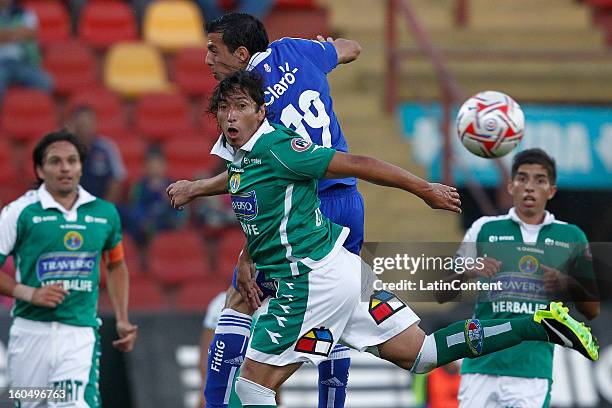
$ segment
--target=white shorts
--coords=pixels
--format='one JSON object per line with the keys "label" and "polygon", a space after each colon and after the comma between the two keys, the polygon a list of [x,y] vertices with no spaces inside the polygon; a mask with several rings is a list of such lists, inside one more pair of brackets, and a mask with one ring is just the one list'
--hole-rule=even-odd
{"label": "white shorts", "polygon": [[390,292],[374,290],[373,286],[376,276],[368,265],[355,255],[342,247],[335,256],[321,267],[301,276],[279,279],[276,297],[271,299],[267,311],[258,318],[247,352],[246,357],[259,362],[279,366],[300,362],[311,361],[316,364],[328,357],[334,346],[339,342],[360,351],[385,342],[419,321],[418,316],[403,302]]}
{"label": "white shorts", "polygon": [[100,399],[98,387],[100,344],[97,330],[92,327],[82,327],[67,325],[55,322],[41,322],[16,317],[10,329],[8,351],[9,387],[37,387],[52,388],[65,398],[57,401],[21,401],[21,408],[47,407],[76,408],[100,407]]}
{"label": "white shorts", "polygon": [[460,388],[458,395],[458,399],[462,408],[542,408],[547,400],[548,395],[550,391],[550,380],[541,378],[529,378],[480,374],[465,374],[461,376]]}

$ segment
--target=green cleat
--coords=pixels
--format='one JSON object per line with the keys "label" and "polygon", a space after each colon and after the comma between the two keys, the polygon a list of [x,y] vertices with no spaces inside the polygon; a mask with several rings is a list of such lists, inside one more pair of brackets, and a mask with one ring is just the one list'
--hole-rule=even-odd
{"label": "green cleat", "polygon": [[547,308],[536,311],[534,315],[534,321],[541,324],[545,329],[548,334],[549,341],[556,344],[576,350],[589,359],[595,361],[598,359],[598,351],[599,347],[596,339],[591,333],[591,329],[573,318],[568,313],[569,309],[560,302],[551,302]]}

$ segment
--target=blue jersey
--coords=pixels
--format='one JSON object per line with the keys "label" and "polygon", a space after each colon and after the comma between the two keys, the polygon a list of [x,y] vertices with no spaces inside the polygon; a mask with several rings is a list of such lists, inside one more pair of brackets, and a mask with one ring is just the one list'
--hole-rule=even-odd
{"label": "blue jersey", "polygon": [[[265,85],[265,102],[269,121],[281,124],[294,130],[304,138],[321,146],[330,147],[343,152],[348,152],[348,146],[334,112],[327,75],[337,64],[337,54],[333,43],[291,38],[283,38],[270,44],[268,49],[264,52],[254,54],[247,69],[256,71],[262,75]],[[356,178],[346,178],[342,179],[323,179],[319,181],[319,191],[323,191],[336,184],[356,185]]]}

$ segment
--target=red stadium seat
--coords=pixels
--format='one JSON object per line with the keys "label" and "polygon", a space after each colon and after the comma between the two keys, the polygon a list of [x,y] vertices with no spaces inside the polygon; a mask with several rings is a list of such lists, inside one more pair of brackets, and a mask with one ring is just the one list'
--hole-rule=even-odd
{"label": "red stadium seat", "polygon": [[200,279],[204,277],[208,274],[208,264],[206,261],[205,246],[200,236],[193,230],[188,229],[184,230],[171,232],[163,232],[155,237],[149,249],[149,262],[151,274],[157,278],[165,285],[178,285]]}
{"label": "red stadium seat", "polygon": [[328,24],[328,11],[321,7],[312,7],[314,8],[287,9],[289,8],[274,9],[266,18],[264,22],[271,40],[275,40],[284,37],[313,38],[320,34],[325,37],[329,35],[331,30]]}
{"label": "red stadium seat", "polygon": [[36,1],[34,0],[25,2],[25,7],[35,12],[38,18],[38,29],[37,38],[39,43],[44,46],[49,44],[67,41],[70,37],[70,21],[68,13],[62,2],[55,0],[42,0]]}
{"label": "red stadium seat", "polygon": [[173,58],[171,67],[174,80],[182,91],[191,96],[199,96],[204,95],[209,96],[217,83],[209,66],[204,63],[205,51],[203,48],[186,48],[179,51]]}
{"label": "red stadium seat", "polygon": [[176,135],[165,144],[164,149],[168,165],[168,171],[171,178],[176,179],[192,179],[196,173],[203,171],[201,170],[209,171],[216,167],[219,162],[210,153],[212,146],[204,136],[200,134],[190,133]]}
{"label": "red stadium seat", "polygon": [[81,91],[72,95],[68,102],[68,113],[71,113],[77,106],[89,106],[95,111],[97,118],[97,125],[98,133],[112,137],[118,134],[123,135],[126,131],[125,115],[122,106],[120,98],[106,88],[98,87]]}
{"label": "red stadium seat", "polygon": [[143,173],[144,160],[144,156],[147,149],[147,143],[139,137],[135,137],[132,133],[126,132],[124,133],[112,134],[112,138],[116,143],[127,171],[128,182],[132,183],[141,177]]}
{"label": "red stadium seat", "polygon": [[116,1],[110,1],[94,0],[86,4],[82,10],[80,18],[79,31],[79,37],[87,43],[96,48],[103,49],[112,45],[117,42],[136,40],[138,36],[136,21],[133,13],[130,7],[127,3]]}
{"label": "red stadium seat", "polygon": [[148,139],[155,140],[165,140],[171,138],[178,138],[182,134],[189,132],[191,128],[189,109],[189,105],[186,97],[181,94],[163,93],[153,93],[144,95],[137,101],[135,111],[135,120],[136,130],[143,136]]}
{"label": "red stadium seat", "polygon": [[218,253],[219,259],[218,258],[219,273],[225,276],[231,276],[241,250],[245,242],[245,235],[241,228],[238,225],[236,228],[228,229],[226,233],[223,234],[220,244]]}
{"label": "red stadium seat", "polygon": [[12,88],[6,94],[2,111],[2,129],[12,138],[20,140],[37,139],[58,127],[58,122],[54,103],[51,97],[43,91],[32,89]]}
{"label": "red stadium seat", "polygon": [[13,153],[11,145],[7,139],[0,136],[0,208],[19,197],[28,189],[28,185],[24,182],[23,177],[20,177],[16,167],[15,158],[11,156]]}
{"label": "red stadium seat", "polygon": [[72,93],[78,90],[93,87],[96,83],[96,65],[93,53],[86,45],[76,41],[70,41],[51,45],[47,47],[44,56],[44,65],[53,77],[54,81],[54,91],[59,94],[64,95]]}
{"label": "red stadium seat", "polygon": [[[316,7],[316,0],[276,0],[275,5],[274,3],[274,8],[312,8]],[[235,0],[221,0],[221,6],[227,10],[233,9],[236,5]]]}
{"label": "red stadium seat", "polygon": [[226,290],[229,286],[230,282],[224,282],[215,277],[206,280],[202,280],[195,282],[190,282],[181,286],[178,292],[176,300],[176,305],[177,309],[185,311],[203,312],[212,299],[220,293]]}
{"label": "red stadium seat", "polygon": [[130,279],[129,308],[130,311],[158,311],[167,307],[167,302],[161,287],[159,283],[153,279],[148,278]]}

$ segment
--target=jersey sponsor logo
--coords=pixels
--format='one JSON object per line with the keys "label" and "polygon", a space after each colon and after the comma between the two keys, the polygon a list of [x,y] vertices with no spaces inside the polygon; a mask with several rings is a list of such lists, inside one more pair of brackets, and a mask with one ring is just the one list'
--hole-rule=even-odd
{"label": "jersey sponsor logo", "polygon": [[515,240],[514,236],[511,235],[507,236],[502,236],[493,235],[489,236],[489,242],[494,243],[494,242],[505,241],[513,241]]}
{"label": "jersey sponsor logo", "polygon": [[86,215],[84,219],[86,223],[92,223],[107,224],[108,222],[109,221],[105,218],[99,217],[95,217],[88,215]]}
{"label": "jersey sponsor logo", "polygon": [[530,273],[528,275],[517,272],[505,272],[496,274],[496,280],[501,283],[502,291],[488,291],[488,301],[509,300],[521,299],[534,301],[536,300],[545,301],[548,299],[548,294],[544,287],[544,283],[541,276]]}
{"label": "jersey sponsor logo", "polygon": [[266,106],[270,106],[278,99],[288,90],[290,86],[296,82],[296,78],[295,74],[298,72],[298,68],[291,68],[287,61],[284,66],[279,66],[279,70],[281,71],[281,76],[278,82],[269,86],[268,85],[264,91],[264,94],[266,98],[265,103]]}
{"label": "jersey sponsor logo", "polygon": [[328,357],[332,349],[333,343],[333,336],[330,330],[323,327],[311,329],[298,340],[295,347],[295,351],[304,353]]}
{"label": "jersey sponsor logo", "polygon": [[83,237],[79,232],[75,231],[70,231],[65,234],[63,241],[66,248],[70,250],[75,251],[82,247],[84,241]]}
{"label": "jersey sponsor logo", "polygon": [[313,143],[302,138],[295,138],[291,140],[291,146],[294,151],[299,152],[303,152],[307,150],[312,144]]}
{"label": "jersey sponsor logo", "polygon": [[484,331],[478,319],[468,319],[466,321],[464,330],[465,340],[470,350],[474,356],[478,356],[482,351],[483,344],[484,340]]}
{"label": "jersey sponsor logo", "polygon": [[532,315],[538,310],[547,308],[547,304],[539,304],[526,302],[510,301],[502,301],[498,302],[491,302],[491,309],[493,313],[506,313],[527,314]]}
{"label": "jersey sponsor logo", "polygon": [[240,186],[240,174],[233,174],[230,179],[229,183],[230,189],[230,193],[236,193],[238,190]]}
{"label": "jersey sponsor logo", "polygon": [[405,308],[406,304],[391,292],[382,290],[374,292],[370,297],[369,304],[369,313],[378,325],[379,325],[399,311]]}
{"label": "jersey sponsor logo", "polygon": [[58,217],[54,215],[52,216],[34,216],[32,217],[32,221],[35,225],[36,224],[43,222],[57,221]]}
{"label": "jersey sponsor logo", "polygon": [[75,253],[67,252],[53,252],[43,254],[38,258],[36,268],[37,276],[40,281],[56,279],[91,278],[96,264],[97,256],[97,252],[79,252]]}
{"label": "jersey sponsor logo", "polygon": [[530,255],[526,255],[522,257],[521,257],[518,263],[518,267],[521,272],[531,274],[535,273],[538,270],[539,264],[538,260],[534,257]]}
{"label": "jersey sponsor logo", "polygon": [[249,158],[245,157],[242,162],[246,165],[251,164],[260,165],[262,164],[262,160],[258,158]]}
{"label": "jersey sponsor logo", "polygon": [[258,213],[258,207],[256,193],[254,190],[247,193],[239,194],[231,194],[232,207],[238,219],[242,221],[249,221],[253,220],[257,217]]}
{"label": "jersey sponsor logo", "polygon": [[554,240],[550,238],[546,238],[544,241],[545,245],[550,246],[557,246],[562,247],[568,249],[570,248],[570,244],[565,242],[559,241]]}

